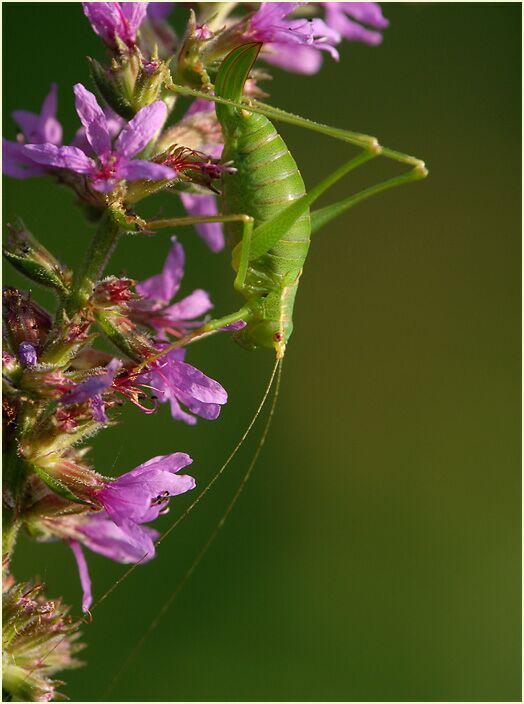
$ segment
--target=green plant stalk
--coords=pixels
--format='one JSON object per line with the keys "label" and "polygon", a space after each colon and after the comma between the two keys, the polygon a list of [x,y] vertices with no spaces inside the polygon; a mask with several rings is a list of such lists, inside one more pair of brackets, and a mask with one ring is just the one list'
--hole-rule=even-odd
{"label": "green plant stalk", "polygon": [[66,311],[70,317],[85,306],[92,294],[94,287],[100,278],[117,243],[119,236],[123,231],[114,212],[109,208],[103,216],[85,257],[83,264],[75,273],[72,290],[66,302]]}

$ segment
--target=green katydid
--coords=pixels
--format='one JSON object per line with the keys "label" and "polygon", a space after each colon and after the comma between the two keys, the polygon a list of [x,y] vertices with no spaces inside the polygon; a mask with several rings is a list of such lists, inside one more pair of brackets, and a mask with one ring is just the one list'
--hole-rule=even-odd
{"label": "green katydid", "polygon": [[[236,172],[223,174],[222,215],[196,218],[186,217],[149,221],[146,226],[149,230],[208,222],[223,222],[230,241],[234,243],[232,262],[236,272],[235,287],[245,298],[245,304],[239,311],[208,322],[187,336],[164,348],[159,354],[144,360],[139,369],[174,349],[240,320],[247,322],[246,327],[235,334],[235,339],[250,350],[259,347],[274,348],[278,359],[282,358],[293,328],[292,313],[299,280],[309,247],[310,235],[356,204],[374,195],[399,185],[424,178],[428,174],[423,161],[383,147],[372,137],[322,125],[255,101],[243,102],[244,84],[261,47],[260,43],[249,43],[236,48],[224,60],[218,72],[215,84],[215,96],[166,82],[166,88],[173,92],[214,101],[224,140],[223,160],[234,164]],[[295,160],[268,117],[317,131],[360,147],[362,151],[307,192]],[[329,206],[310,212],[310,208],[321,195],[347,174],[377,156],[384,156],[412,167],[409,171],[379,183]]]}

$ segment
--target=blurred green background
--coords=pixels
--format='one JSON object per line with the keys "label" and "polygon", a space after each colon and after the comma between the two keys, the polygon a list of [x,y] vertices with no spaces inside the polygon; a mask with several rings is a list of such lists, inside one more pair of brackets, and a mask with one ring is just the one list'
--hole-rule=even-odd
{"label": "blurred green background", "polygon": [[[519,4],[386,4],[383,10],[392,23],[380,48],[343,44],[339,65],[328,58],[317,77],[300,77],[276,71],[267,89],[274,104],[324,122],[377,135],[383,143],[426,159],[431,178],[366,202],[314,238],[297,301],[294,334],[286,356],[281,397],[271,434],[254,476],[210,553],[129,670],[106,692],[122,662],[203,545],[239,481],[258,439],[255,432],[225,477],[160,549],[157,559],[139,569],[97,610],[93,624],[83,629],[88,667],[67,675],[66,694],[76,700],[520,700],[520,201],[521,9]],[[218,421],[190,428],[171,420],[167,407],[151,418],[130,407],[123,414],[124,423],[95,438],[92,455],[101,473],[123,473],[154,455],[182,450],[194,456],[193,472],[202,486],[236,442],[259,401],[273,361],[269,352],[246,353],[222,335],[192,349],[188,359],[226,386],[231,398]],[[4,135],[13,139],[12,109],[38,110],[52,80],[59,82],[59,115],[69,141],[78,125],[71,92],[75,81],[90,85],[85,56],[105,53],[76,3],[4,3]],[[16,214],[70,265],[78,263],[91,233],[69,193],[44,179],[4,180],[4,223]],[[64,544],[35,546],[23,539],[13,562],[18,579],[41,574],[52,597],[63,594],[79,613],[80,589],[72,554]],[[187,252],[188,269],[182,294],[201,286],[209,288],[220,314],[237,307],[227,252],[213,256],[190,229],[178,232]],[[346,147],[332,140],[283,125],[282,130],[310,186],[346,158]],[[130,238],[120,245],[108,269],[141,279],[159,271],[168,249],[167,232],[154,239]],[[124,568],[94,554],[88,555],[96,597],[111,585]],[[375,163],[337,187],[331,199],[376,180],[391,167]],[[178,213],[177,199],[163,195],[148,208]],[[191,500],[183,496],[158,526],[166,527]],[[182,4],[173,17],[180,27],[188,13]],[[5,282],[22,283],[6,269]]]}

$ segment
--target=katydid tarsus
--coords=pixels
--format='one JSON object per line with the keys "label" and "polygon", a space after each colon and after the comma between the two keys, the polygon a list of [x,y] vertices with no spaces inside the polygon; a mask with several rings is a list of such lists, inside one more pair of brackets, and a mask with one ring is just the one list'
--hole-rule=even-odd
{"label": "katydid tarsus", "polygon": [[[233,162],[236,171],[223,173],[220,215],[205,217],[184,217],[152,220],[146,223],[147,231],[210,222],[223,222],[229,242],[233,244],[232,262],[236,275],[233,286],[245,298],[245,304],[237,311],[210,321],[137,365],[137,372],[177,347],[183,346],[241,320],[248,324],[235,334],[235,339],[245,347],[252,349],[259,347],[275,349],[277,359],[263,399],[240,441],[221,468],[189,507],[162,536],[161,541],[180,523],[207,492],[229,464],[248,434],[268,395],[277,370],[281,372],[281,362],[292,331],[292,313],[300,276],[308,251],[311,235],[356,204],[394,187],[424,178],[428,174],[424,162],[416,158],[381,146],[376,138],[316,123],[243,96],[245,82],[260,50],[260,44],[250,43],[233,50],[223,62],[217,74],[214,95],[174,84],[170,79],[166,81],[166,89],[174,93],[214,101],[224,140],[223,162]],[[295,161],[270,119],[302,127],[343,141],[359,148],[360,152],[307,192]],[[377,157],[385,157],[408,167],[408,171],[317,210],[310,210],[318,198],[347,174]],[[113,682],[137,654],[202,559],[230,513],[249,477],[265,439],[274,409],[274,403],[253,460],[221,519],[174,592],[163,606]],[[103,601],[137,565],[133,565],[99,601]]]}

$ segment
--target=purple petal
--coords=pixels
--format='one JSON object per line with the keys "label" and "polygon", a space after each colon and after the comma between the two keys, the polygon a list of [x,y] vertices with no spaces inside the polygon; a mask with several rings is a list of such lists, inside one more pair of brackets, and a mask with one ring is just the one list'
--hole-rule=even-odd
{"label": "purple petal", "polygon": [[84,402],[102,393],[111,387],[115,374],[121,366],[121,361],[117,359],[113,359],[107,366],[105,372],[89,378],[76,386],[73,390],[68,392],[58,400],[65,405],[70,405]]}
{"label": "purple petal", "polygon": [[242,320],[241,320],[234,322],[219,329],[222,331],[229,332],[235,332],[242,329],[247,326],[247,322]]}
{"label": "purple petal", "polygon": [[69,146],[59,147],[48,143],[39,145],[24,145],[24,152],[35,162],[49,166],[67,169],[79,173],[86,174],[91,172],[95,167],[94,161],[78,148]]}
{"label": "purple petal", "polygon": [[57,92],[58,88],[56,83],[53,83],[48,94],[44,100],[41,111],[41,130],[44,138],[42,141],[59,145],[62,141],[62,126],[56,118],[57,110]]}
{"label": "purple petal", "polygon": [[119,154],[130,158],[144,149],[144,148],[153,138],[163,125],[167,116],[167,108],[164,102],[159,100],[146,107],[141,109],[122,131],[117,140],[115,147],[115,151]]}
{"label": "purple petal", "polygon": [[298,7],[306,3],[294,2],[263,2],[251,18],[251,23],[254,28],[265,28],[277,23],[285,17],[290,14]]}
{"label": "purple petal", "polygon": [[180,399],[188,408],[193,413],[207,420],[215,420],[220,414],[221,410],[221,406],[217,404],[203,403],[198,402],[192,397],[181,394]]}
{"label": "purple petal", "polygon": [[12,118],[21,130],[26,140],[35,143],[40,143],[44,141],[40,132],[40,117],[37,115],[28,111],[22,110],[17,110],[12,113]]}
{"label": "purple petal", "polygon": [[346,39],[350,41],[357,41],[371,45],[376,45],[382,42],[382,36],[380,32],[369,30],[356,22],[348,18],[341,9],[330,8],[326,7],[326,21],[332,28],[336,30]]}
{"label": "purple petal", "polygon": [[178,452],[167,455],[154,457],[122,476],[130,476],[135,477],[140,476],[152,470],[160,470],[171,473],[176,473],[181,469],[193,463],[192,459],[187,453]]}
{"label": "purple petal", "polygon": [[203,315],[214,307],[208,293],[202,289],[198,289],[176,303],[166,308],[162,312],[162,316],[167,318],[175,322],[191,320]]}
{"label": "purple petal", "polygon": [[183,276],[185,257],[182,245],[178,243],[176,237],[172,237],[172,241],[173,245],[169,252],[161,274],[156,275],[147,279],[136,286],[136,290],[143,296],[155,300],[167,303],[174,297],[178,290]]}
{"label": "purple petal", "polygon": [[98,104],[95,95],[87,90],[82,84],[78,83],[74,87],[75,100],[76,110],[85,130],[87,139],[95,153],[100,157],[111,151],[111,143],[105,115]]}
{"label": "purple petal", "polygon": [[226,403],[228,398],[227,393],[223,387],[217,382],[210,378],[194,367],[184,362],[176,361],[171,365],[170,378],[171,383],[198,401],[205,403],[212,403],[221,405]]}
{"label": "purple petal", "polygon": [[82,611],[87,612],[93,601],[91,590],[91,581],[86,560],[80,545],[76,540],[70,540],[69,544],[76,560],[83,592],[82,605]]}
{"label": "purple petal", "polygon": [[[215,111],[215,106],[213,102],[202,98],[198,98],[193,101],[184,116],[184,118],[188,117],[196,113],[202,112],[206,113]],[[156,2],[151,4],[157,4]]]}
{"label": "purple petal", "polygon": [[[180,193],[181,200],[185,208],[190,215],[195,216],[215,215],[218,213],[215,196],[209,195],[198,195],[187,193]],[[195,226],[198,233],[205,240],[209,247],[213,252],[217,252],[223,249],[224,245],[224,239],[222,223],[206,223]]]}
{"label": "purple petal", "polygon": [[107,44],[113,45],[115,34],[121,25],[121,15],[118,2],[82,2],[84,12],[96,34],[100,36]]}
{"label": "purple petal", "polygon": [[322,3],[326,8],[326,10],[339,8],[345,12],[358,22],[366,24],[376,29],[384,29],[389,26],[389,22],[382,14],[381,6],[377,3],[371,2],[349,2],[333,3]]}
{"label": "purple petal", "polygon": [[174,8],[176,4],[173,2],[149,2],[147,10],[147,13],[150,18],[154,20],[165,20]]}
{"label": "purple petal", "polygon": [[101,395],[97,394],[90,399],[90,405],[93,417],[94,420],[101,423],[108,424],[108,418],[105,412],[105,404]]}
{"label": "purple petal", "polygon": [[290,46],[271,44],[267,44],[264,48],[269,50],[261,56],[266,62],[292,72],[305,75],[311,75],[316,73],[320,70],[323,59],[321,52],[312,47],[295,45]]}
{"label": "purple petal", "polygon": [[25,150],[25,145],[3,139],[2,142],[2,169],[3,173],[14,178],[18,178],[22,179],[45,174],[46,172],[45,168],[38,166]]}
{"label": "purple petal", "polygon": [[134,41],[136,33],[148,11],[149,2],[122,2],[120,5],[122,12],[127,22],[129,34],[130,38]]}
{"label": "purple petal", "polygon": [[44,100],[41,111],[41,116],[45,121],[49,118],[55,118],[57,113],[57,93],[58,87],[56,83],[52,83],[48,94]]}
{"label": "purple petal", "polygon": [[20,343],[18,353],[20,360],[24,366],[29,367],[34,367],[37,363],[37,355],[36,351],[34,347],[31,343],[25,341]]}
{"label": "purple petal", "polygon": [[91,187],[96,191],[104,193],[108,193],[112,191],[118,186],[119,180],[115,178],[108,177],[103,177],[99,178],[93,178],[90,182]]}
{"label": "purple petal", "polygon": [[194,425],[197,423],[197,419],[193,416],[183,410],[175,397],[173,396],[169,397],[171,415],[174,420],[179,420],[188,424],[189,425]]}
{"label": "purple petal", "polygon": [[170,180],[176,178],[176,171],[167,166],[143,160],[134,160],[125,162],[118,167],[117,172],[117,177],[129,180],[151,180],[155,181],[164,180]]}
{"label": "purple petal", "polygon": [[78,527],[84,536],[83,541],[88,548],[111,559],[124,564],[148,561],[154,557],[155,551],[153,541],[159,537],[159,533],[153,529],[146,526],[137,526],[138,530],[129,531],[119,527],[109,518],[105,512],[101,512],[89,518],[90,519]]}

